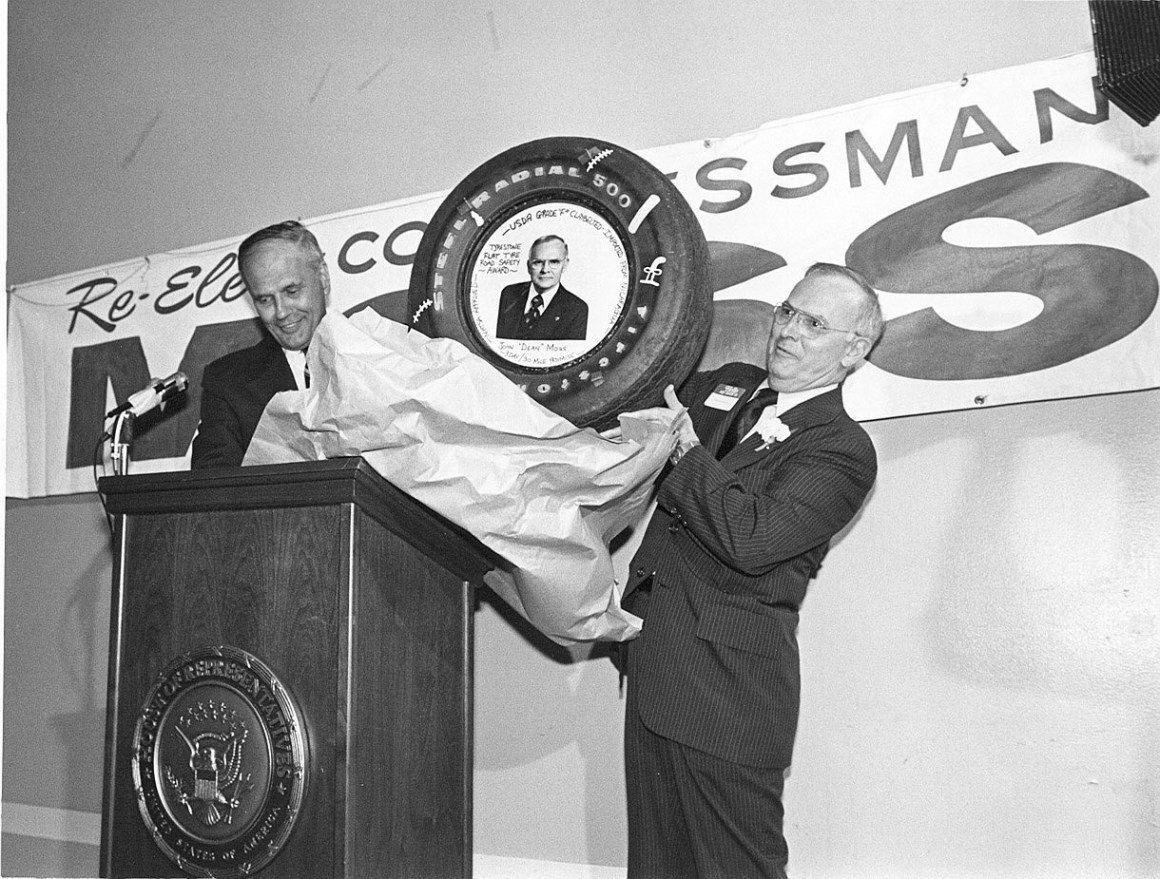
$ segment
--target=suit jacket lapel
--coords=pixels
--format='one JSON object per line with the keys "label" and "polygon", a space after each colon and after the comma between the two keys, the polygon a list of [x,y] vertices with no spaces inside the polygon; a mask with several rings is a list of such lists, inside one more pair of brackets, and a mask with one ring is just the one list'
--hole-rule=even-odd
{"label": "suit jacket lapel", "polygon": [[274,393],[298,388],[293,373],[281,346],[271,337],[267,337],[261,366],[250,379],[249,384],[259,390],[260,396],[272,397]]}
{"label": "suit jacket lapel", "polygon": [[708,450],[715,456],[721,446],[745,399],[752,391],[748,388],[744,397],[728,411],[705,407],[703,419],[705,438],[702,442]]}
{"label": "suit jacket lapel", "polygon": [[817,425],[830,422],[844,410],[840,387],[812,398],[790,410],[781,419],[791,431],[791,436],[781,443],[774,443],[765,448],[761,448],[764,443],[759,433],[754,433],[732,450],[722,461],[730,466],[734,471],[753,464],[763,459],[776,448],[789,441],[795,432],[800,432]]}
{"label": "suit jacket lapel", "polygon": [[533,326],[530,337],[532,339],[554,338],[553,326],[567,317],[566,311],[570,307],[573,294],[560,284],[555,294]]}
{"label": "suit jacket lapel", "polygon": [[[747,366],[746,370],[719,370],[709,375],[712,383],[698,389],[697,401],[701,411],[692,413],[699,438],[707,450],[715,456],[730,428],[738,416],[741,408],[765,377],[765,372],[758,367]],[[729,410],[718,409],[705,405],[705,401],[722,383],[741,388],[743,392],[741,396]]]}
{"label": "suit jacket lapel", "polygon": [[792,430],[799,430],[831,422],[844,411],[841,385],[830,391],[812,398],[790,410],[780,419]]}
{"label": "suit jacket lapel", "polygon": [[497,322],[497,332],[501,338],[516,338],[520,330],[526,307],[528,303],[528,295],[531,284],[528,282],[519,284],[518,288],[510,298],[501,312]]}
{"label": "suit jacket lapel", "polygon": [[551,300],[547,305],[537,321],[537,324],[542,323],[547,326],[557,317],[563,308],[564,299],[560,294],[566,292],[564,287],[560,285]]}

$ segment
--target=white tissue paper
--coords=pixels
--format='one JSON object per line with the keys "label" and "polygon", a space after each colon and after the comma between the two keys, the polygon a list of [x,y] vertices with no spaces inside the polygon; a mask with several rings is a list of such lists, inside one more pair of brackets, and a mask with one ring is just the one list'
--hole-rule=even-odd
{"label": "white tissue paper", "polygon": [[511,564],[511,571],[493,570],[484,577],[486,584],[542,632],[556,641],[627,640],[639,633],[642,620],[620,607],[621,588],[615,579],[607,541],[644,516],[653,483],[673,446],[667,420],[624,419],[621,441],[608,440],[591,429],[581,429],[535,402],[492,366],[453,339],[431,339],[366,309],[350,318],[328,312],[317,329],[309,347],[310,389],[280,393],[268,404],[244,459],[247,466],[360,455],[389,482],[467,531]]}

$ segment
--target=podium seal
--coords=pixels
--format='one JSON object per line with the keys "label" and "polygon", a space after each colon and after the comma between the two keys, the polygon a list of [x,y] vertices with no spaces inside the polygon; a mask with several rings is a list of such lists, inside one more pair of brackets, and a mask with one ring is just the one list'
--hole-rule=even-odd
{"label": "podium seal", "polygon": [[140,812],[157,845],[182,871],[195,876],[244,877],[265,867],[285,845],[299,814],[308,777],[305,727],[291,695],[264,663],[246,651],[228,646],[202,647],[174,660],[163,672],[145,700],[137,721],[133,742],[132,771]]}

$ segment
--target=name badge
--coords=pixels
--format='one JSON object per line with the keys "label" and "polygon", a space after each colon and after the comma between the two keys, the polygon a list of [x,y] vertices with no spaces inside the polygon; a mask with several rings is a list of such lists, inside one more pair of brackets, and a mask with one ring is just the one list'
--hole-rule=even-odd
{"label": "name badge", "polygon": [[721,383],[706,399],[704,405],[707,407],[725,411],[731,410],[745,393],[743,388]]}

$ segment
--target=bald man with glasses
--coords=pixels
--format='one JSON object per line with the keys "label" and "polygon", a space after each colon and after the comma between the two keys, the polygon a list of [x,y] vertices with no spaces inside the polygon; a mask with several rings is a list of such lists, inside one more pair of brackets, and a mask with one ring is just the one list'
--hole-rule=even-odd
{"label": "bald man with glasses", "polygon": [[625,721],[625,753],[629,822],[629,879],[652,877],[784,877],[789,854],[783,831],[782,792],[796,734],[800,687],[796,631],[800,606],[833,538],[858,512],[876,477],[876,454],[867,433],[845,413],[840,388],[845,377],[865,359],[883,330],[877,294],[859,274],[843,266],[819,263],[811,267],[776,311],[766,351],[766,369],[738,362],[693,377],[678,396],[667,388],[666,407],[675,412],[672,464],[659,482],[658,506],[632,563],[623,605],[644,618],[642,634],[627,647],[628,696]]}

